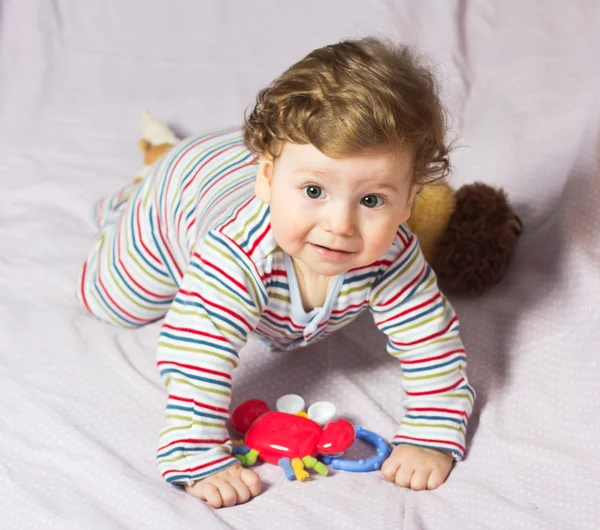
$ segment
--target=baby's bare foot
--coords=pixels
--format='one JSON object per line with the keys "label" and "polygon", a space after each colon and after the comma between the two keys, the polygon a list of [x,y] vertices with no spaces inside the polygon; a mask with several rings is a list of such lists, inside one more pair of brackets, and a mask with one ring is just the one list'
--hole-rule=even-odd
{"label": "baby's bare foot", "polygon": [[261,489],[261,482],[259,476],[254,472],[236,464],[196,482],[193,485],[185,487],[186,491],[195,497],[206,501],[211,507],[215,508],[228,507],[247,502],[250,498],[259,494]]}

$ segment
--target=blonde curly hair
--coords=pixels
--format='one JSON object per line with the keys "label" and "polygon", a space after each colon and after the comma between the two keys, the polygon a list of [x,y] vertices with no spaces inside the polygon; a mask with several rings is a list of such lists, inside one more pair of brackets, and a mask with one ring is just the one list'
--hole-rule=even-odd
{"label": "blonde curly hair", "polygon": [[423,184],[447,175],[449,169],[448,148],[444,139],[446,129],[445,114],[434,75],[419,56],[409,47],[370,37],[357,40],[348,40],[314,50],[286,71],[258,94],[254,109],[245,117],[244,140],[247,147],[254,155],[269,154],[276,159],[284,143],[310,144],[331,158],[383,149],[412,149],[414,153],[415,182]]}

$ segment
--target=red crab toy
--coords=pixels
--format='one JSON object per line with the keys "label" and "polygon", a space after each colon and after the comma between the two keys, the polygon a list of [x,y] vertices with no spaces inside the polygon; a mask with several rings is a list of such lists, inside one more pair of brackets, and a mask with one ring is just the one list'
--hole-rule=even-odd
{"label": "red crab toy", "polygon": [[310,476],[304,468],[313,469],[320,474],[328,475],[328,467],[316,459],[317,454],[333,456],[340,455],[353,444],[356,437],[355,429],[349,421],[342,419],[329,422],[323,427],[302,413],[294,414],[283,412],[270,411],[265,401],[253,399],[240,403],[234,410],[231,417],[232,428],[245,435],[245,440],[234,444],[234,453],[243,465],[253,465],[258,458],[272,464],[277,464],[282,467],[290,480],[296,478],[302,481]]}

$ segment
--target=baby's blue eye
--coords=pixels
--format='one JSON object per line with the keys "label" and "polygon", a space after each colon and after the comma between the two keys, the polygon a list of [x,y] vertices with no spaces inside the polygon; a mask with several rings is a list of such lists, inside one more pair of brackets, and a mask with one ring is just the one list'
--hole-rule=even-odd
{"label": "baby's blue eye", "polygon": [[383,205],[383,200],[382,198],[375,195],[367,195],[361,199],[361,204],[368,208],[375,208],[379,207]]}
{"label": "baby's blue eye", "polygon": [[317,199],[321,197],[323,193],[323,189],[318,186],[310,185],[310,186],[305,186],[304,191],[307,196],[312,199]]}

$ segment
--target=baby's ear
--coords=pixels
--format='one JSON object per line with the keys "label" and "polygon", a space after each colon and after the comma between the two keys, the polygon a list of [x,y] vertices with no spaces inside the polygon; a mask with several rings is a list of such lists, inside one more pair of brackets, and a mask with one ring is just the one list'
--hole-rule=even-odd
{"label": "baby's ear", "polygon": [[422,187],[418,184],[413,184],[410,189],[408,195],[406,206],[402,217],[401,224],[407,221],[411,218],[412,210],[416,195],[418,194]]}
{"label": "baby's ear", "polygon": [[263,154],[259,158],[259,165],[256,177],[255,190],[255,194],[263,203],[268,204],[270,203],[271,188],[273,171],[273,165],[274,161],[272,156]]}

